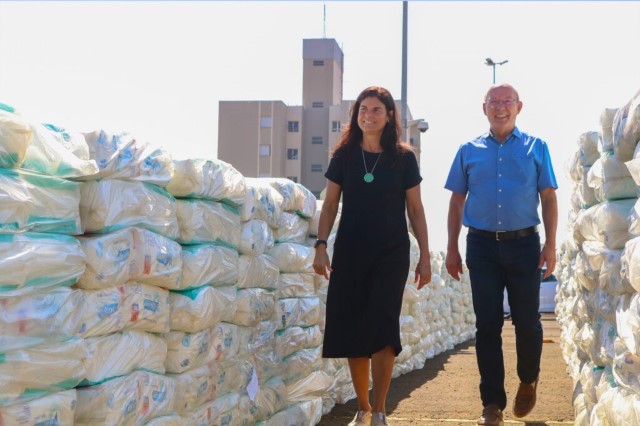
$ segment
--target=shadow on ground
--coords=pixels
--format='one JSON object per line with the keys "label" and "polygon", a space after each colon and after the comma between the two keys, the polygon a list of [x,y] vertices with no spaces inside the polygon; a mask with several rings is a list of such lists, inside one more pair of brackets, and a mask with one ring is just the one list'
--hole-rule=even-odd
{"label": "shadow on ground", "polygon": [[[452,356],[472,356],[475,362],[475,352],[468,350],[474,346],[474,340],[470,340],[459,345],[453,349],[442,353],[430,359],[426,360],[425,364],[421,369],[417,369],[393,379],[390,391],[387,400],[386,406],[388,414],[392,412],[398,407],[400,402],[410,397],[412,392],[436,377],[439,373],[443,371],[444,367]],[[357,410],[357,400],[353,399],[344,404],[336,404],[331,412],[322,417],[319,426],[331,426],[347,424],[353,418],[354,414]],[[370,390],[370,400],[374,399]],[[532,426],[538,425],[540,423],[531,423]]]}

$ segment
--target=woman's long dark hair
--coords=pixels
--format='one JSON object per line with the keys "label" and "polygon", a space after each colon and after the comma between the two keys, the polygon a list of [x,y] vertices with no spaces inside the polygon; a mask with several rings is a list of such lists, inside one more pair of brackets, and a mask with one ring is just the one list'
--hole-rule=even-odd
{"label": "woman's long dark hair", "polygon": [[395,102],[389,91],[382,87],[376,86],[372,86],[363,90],[357,98],[350,112],[350,120],[349,124],[345,125],[342,135],[339,141],[335,146],[332,153],[334,156],[337,152],[344,153],[348,156],[360,147],[363,137],[362,131],[358,124],[359,109],[363,100],[369,97],[374,97],[380,100],[385,106],[387,113],[391,112],[391,117],[389,117],[381,135],[381,145],[384,153],[391,154],[393,163],[404,152],[411,149],[410,145],[399,141],[402,131],[399,114],[397,112]]}

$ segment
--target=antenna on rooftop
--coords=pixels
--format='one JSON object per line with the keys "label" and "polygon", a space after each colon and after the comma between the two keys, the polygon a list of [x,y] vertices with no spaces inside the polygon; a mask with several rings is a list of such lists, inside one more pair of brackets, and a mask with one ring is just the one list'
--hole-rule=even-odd
{"label": "antenna on rooftop", "polygon": [[323,38],[326,38],[326,3],[323,3]]}

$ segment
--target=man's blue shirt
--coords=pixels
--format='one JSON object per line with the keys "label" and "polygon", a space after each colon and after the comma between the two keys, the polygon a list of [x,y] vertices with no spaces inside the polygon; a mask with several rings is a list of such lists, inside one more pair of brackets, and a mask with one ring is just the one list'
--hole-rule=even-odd
{"label": "man's blue shirt", "polygon": [[558,188],[547,145],[544,141],[521,131],[516,127],[511,135],[501,145],[489,132],[460,146],[450,170],[446,183],[445,188],[459,194],[467,194],[462,223],[466,226],[489,231],[513,231],[533,226],[540,223],[538,212],[539,192],[549,187]]}

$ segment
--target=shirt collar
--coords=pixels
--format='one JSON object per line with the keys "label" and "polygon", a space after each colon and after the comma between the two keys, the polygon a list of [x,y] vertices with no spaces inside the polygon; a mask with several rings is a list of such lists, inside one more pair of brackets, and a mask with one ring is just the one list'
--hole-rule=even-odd
{"label": "shirt collar", "polygon": [[[516,126],[510,135],[507,136],[504,143],[508,142],[511,138],[513,136],[518,139],[520,139],[522,135],[520,131]],[[491,138],[493,141],[498,142],[497,140],[491,131],[490,129],[486,134],[485,134],[487,138]]]}

